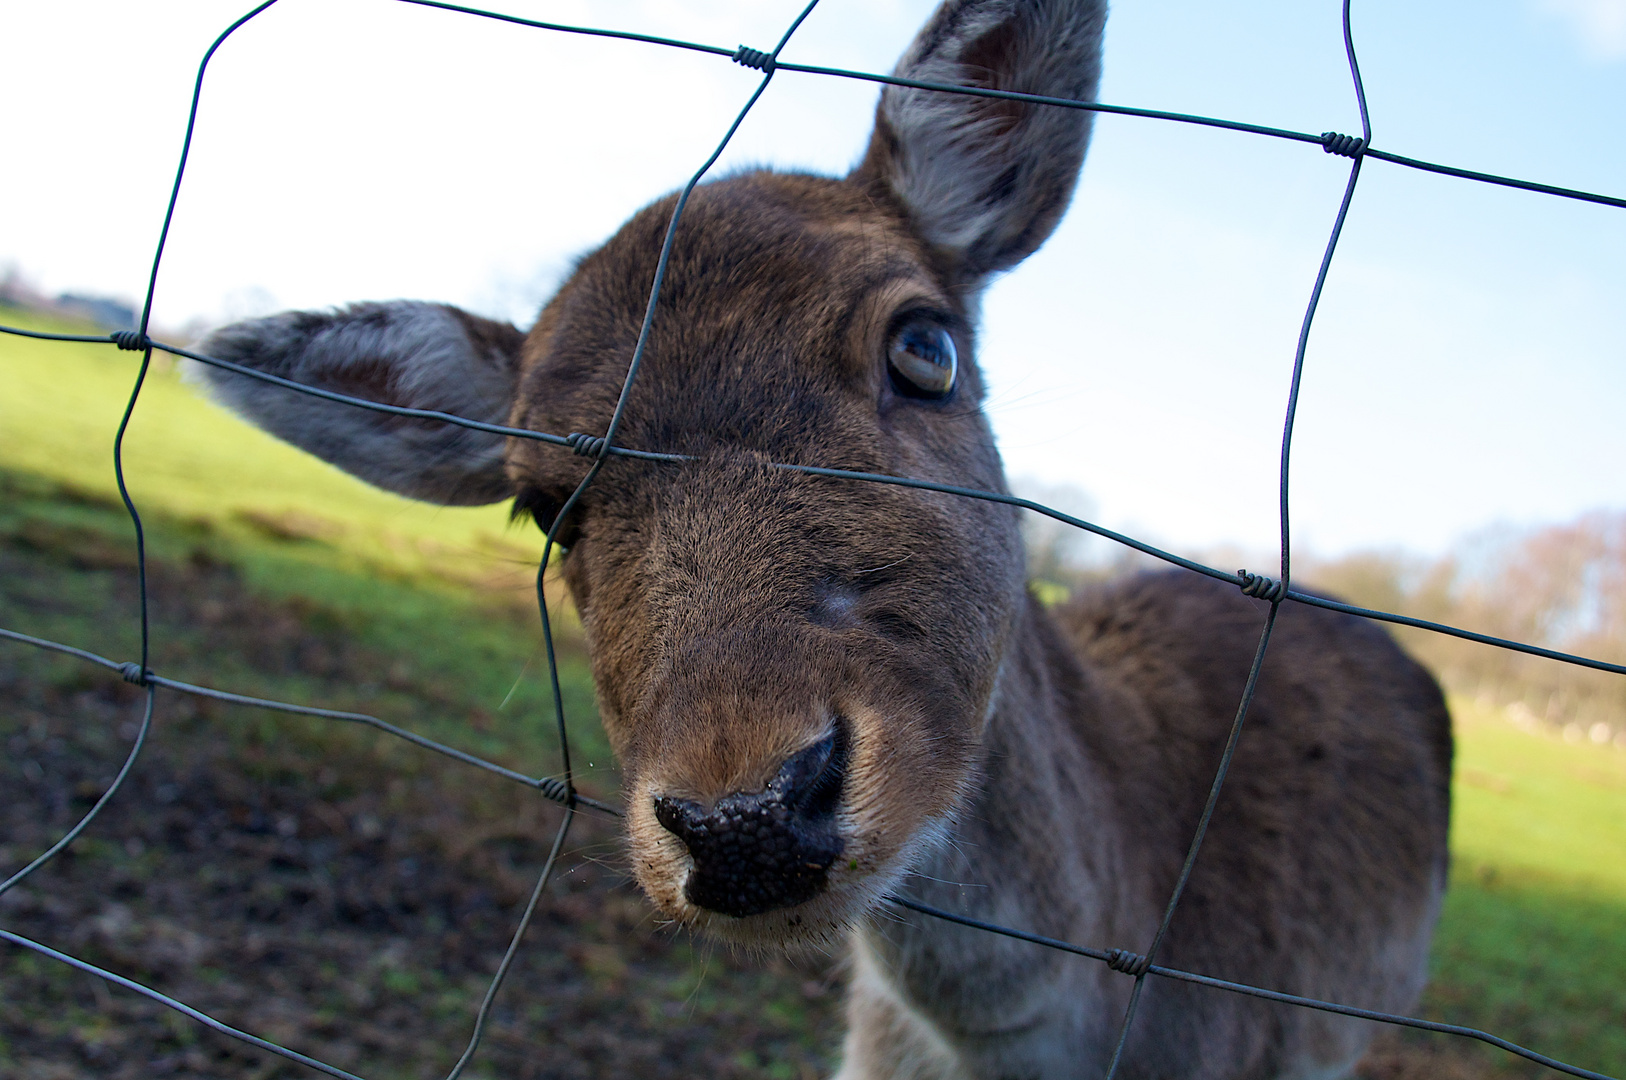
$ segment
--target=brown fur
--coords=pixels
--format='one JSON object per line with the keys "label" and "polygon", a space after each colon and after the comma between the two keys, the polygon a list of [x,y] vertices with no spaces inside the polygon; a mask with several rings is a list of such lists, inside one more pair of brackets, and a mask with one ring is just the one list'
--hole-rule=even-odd
{"label": "brown fur", "polygon": [[[1266,607],[1231,587],[1183,572],[1144,576],[1096,589],[1051,613],[1027,595],[1015,510],[997,503],[780,470],[773,463],[810,463],[1004,491],[973,355],[977,294],[988,275],[1036,249],[1065,209],[1089,131],[1082,114],[886,91],[867,158],[847,180],[756,171],[697,188],[682,221],[619,443],[694,456],[682,465],[611,459],[560,530],[566,579],[585,623],[604,725],[624,766],[631,865],[646,893],[671,918],[753,946],[825,946],[851,937],[855,965],[845,1077],[1081,1076],[1104,1067],[1131,981],[1094,962],[880,907],[895,892],[986,919],[1102,947],[1145,948],[1175,879],[1237,705]],[[1285,607],[1211,832],[1158,962],[1213,975],[1380,1009],[1414,1002],[1444,881],[1451,738],[1439,689],[1378,630],[1355,619]],[[507,422],[554,433],[604,431],[632,356],[672,199],[647,207],[580,265],[515,351],[518,333],[483,321],[421,318],[440,337],[401,357],[307,351],[282,316],[227,329],[210,344],[220,352],[331,386],[364,370],[416,407],[449,408],[465,386],[515,385]],[[837,816],[843,850],[814,898],[741,918],[699,908],[685,894],[690,852],[654,815],[662,796],[702,806],[764,788],[787,758],[843,725],[851,744]],[[1151,979],[1123,1072],[1128,1077],[1339,1076],[1369,1037],[1356,1022]],[[1078,97],[1093,93],[1102,10],[1090,2],[950,0],[899,65],[901,72]],[[357,441],[355,411],[320,402],[289,412],[285,393],[223,377],[226,395],[243,411],[356,472],[440,500],[495,484],[484,448],[401,438],[381,465],[375,424]],[[962,360],[956,389],[941,401],[907,396],[886,367],[889,336],[914,311],[947,330]],[[589,464],[552,445],[509,440],[506,489],[548,526]],[[357,310],[314,318],[328,341],[374,341],[348,330]],[[464,378],[419,379],[412,356],[465,365]],[[467,452],[468,482],[447,481]]]}

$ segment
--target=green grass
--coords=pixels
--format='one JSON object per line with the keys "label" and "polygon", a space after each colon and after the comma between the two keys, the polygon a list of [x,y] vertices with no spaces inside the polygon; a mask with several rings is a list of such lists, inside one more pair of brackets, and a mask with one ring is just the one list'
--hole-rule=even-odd
{"label": "green grass", "polygon": [[1501,874],[1530,880],[1543,879],[1562,884],[1563,890],[1603,898],[1626,898],[1626,754],[1611,746],[1566,742],[1547,729],[1526,732],[1509,721],[1503,711],[1460,698],[1452,702],[1458,737],[1453,847],[1460,872]]}
{"label": "green grass", "polygon": [[[1457,735],[1457,764],[1452,827],[1453,876],[1433,953],[1432,983],[1424,1001],[1432,1017],[1477,1027],[1578,1065],[1619,1075],[1626,1074],[1626,755],[1613,747],[1566,743],[1549,731],[1523,731],[1498,710],[1461,699],[1453,702]],[[1489,1052],[1485,1060],[1518,1069],[1504,1054]]]}

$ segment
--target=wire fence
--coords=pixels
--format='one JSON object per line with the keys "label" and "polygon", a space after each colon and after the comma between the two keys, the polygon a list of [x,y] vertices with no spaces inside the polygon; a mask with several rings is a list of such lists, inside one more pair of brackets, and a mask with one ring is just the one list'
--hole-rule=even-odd
{"label": "wire fence", "polygon": [[[1153,976],[1351,1017],[1474,1039],[1571,1076],[1610,1080],[1605,1074],[1563,1062],[1485,1031],[1309,998],[1159,965],[1155,962],[1194,866],[1238,743],[1282,603],[1297,603],[1433,632],[1623,676],[1626,666],[1403,615],[1353,606],[1292,588],[1288,479],[1294,423],[1310,330],[1365,160],[1626,210],[1626,199],[1419,160],[1375,148],[1350,22],[1350,0],[1343,0],[1342,21],[1345,52],[1361,118],[1361,134],[1307,133],[1217,118],[984,88],[931,83],[888,75],[780,61],[777,57],[819,0],[806,4],[771,51],[717,46],[644,34],[539,21],[435,0],[398,1],[539,30],[617,39],[710,54],[761,72],[762,78],[708,158],[682,187],[667,226],[640,331],[611,420],[603,435],[549,433],[480,422],[440,412],[384,404],[300,384],[154,339],[147,335],[158,275],[193,141],[205,73],[220,44],[278,0],[266,0],[229,25],[207,49],[197,71],[183,146],[156,247],[138,328],[105,335],[56,334],[0,325],[0,332],[58,341],[107,343],[142,356],[114,441],[113,464],[118,491],[135,529],[141,642],[139,661],[119,662],[70,645],[0,628],[2,639],[64,654],[110,669],[145,690],[143,717],[122,767],[89,811],[51,847],[0,883],[0,895],[35,873],[74,842],[119,792],[148,740],[158,688],[253,707],[368,726],[535,790],[564,808],[551,849],[473,1021],[468,1043],[446,1079],[458,1080],[477,1053],[495,1000],[556,865],[578,809],[620,816],[619,808],[581,795],[574,786],[557,658],[543,582],[559,529],[609,459],[619,457],[659,463],[691,460],[683,455],[617,445],[616,438],[645,353],[679,222],[695,186],[704,178],[779,71],[1203,126],[1306,144],[1351,160],[1349,175],[1304,313],[1296,348],[1282,434],[1279,471],[1280,563],[1276,578],[1241,569],[1229,573],[1021,497],[910,478],[779,462],[770,467],[838,480],[902,486],[1021,507],[1166,562],[1229,584],[1270,604],[1246,682],[1194,836],[1156,932],[1144,952],[1079,945],[977,920],[896,896],[884,901],[897,908],[1099,961],[1135,980],[1106,1077],[1116,1076],[1147,978]],[[560,777],[532,777],[364,714],[257,698],[168,678],[151,670],[145,533],[125,482],[123,440],[156,350],[348,406],[555,445],[592,461],[589,471],[557,514],[547,533],[536,585],[563,770]],[[159,991],[0,927],[0,938],[158,1002],[212,1030],[332,1077],[363,1080],[355,1074],[220,1021]]]}

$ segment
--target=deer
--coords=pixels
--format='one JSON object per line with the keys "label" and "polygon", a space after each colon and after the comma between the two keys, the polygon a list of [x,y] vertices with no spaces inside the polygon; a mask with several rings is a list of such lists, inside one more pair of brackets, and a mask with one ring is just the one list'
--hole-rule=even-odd
{"label": "deer", "polygon": [[[895,908],[893,897],[1067,941],[1143,949],[1157,928],[1215,774],[1269,603],[1226,583],[1180,569],[1118,577],[1048,607],[1028,589],[1018,510],[1007,504],[781,468],[819,466],[1008,493],[974,354],[982,289],[1045,242],[1072,199],[1092,130],[1089,111],[889,85],[882,89],[867,150],[842,178],[755,168],[698,185],[683,214],[615,444],[678,455],[678,461],[578,454],[541,441],[352,408],[217,368],[208,372],[213,394],[265,430],[381,488],[446,506],[511,502],[558,540],[563,578],[582,622],[602,723],[622,768],[626,856],[637,884],[666,919],[747,949],[845,949],[849,988],[841,1079],[1100,1076],[1109,1064],[1134,980],[1107,965]],[[1160,965],[1370,1009],[1402,1012],[1417,1002],[1445,886],[1452,736],[1437,682],[1374,624],[1335,611],[1284,603],[1206,840],[1155,958]],[[396,300],[252,319],[215,331],[200,348],[219,359],[327,391],[539,432],[605,433],[629,369],[675,195],[646,206],[578,264],[527,331],[446,305]],[[1152,1079],[1347,1076],[1371,1037],[1369,1022],[1150,977],[1127,1035],[1119,1075]],[[896,66],[901,78],[1095,101],[1106,10],[1101,0],[944,0]]]}

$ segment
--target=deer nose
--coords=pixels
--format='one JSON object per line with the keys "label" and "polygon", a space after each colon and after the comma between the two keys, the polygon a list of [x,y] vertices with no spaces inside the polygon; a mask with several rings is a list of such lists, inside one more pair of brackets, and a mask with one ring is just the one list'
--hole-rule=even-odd
{"label": "deer nose", "polygon": [[731,794],[717,800],[710,810],[691,800],[660,796],[653,801],[657,820],[686,844],[694,864],[684,888],[687,899],[699,907],[740,918],[806,902],[823,890],[828,869],[842,851],[843,841],[836,827],[835,812],[841,798],[848,752],[843,727],[839,724],[829,735],[789,758],[762,792]]}

